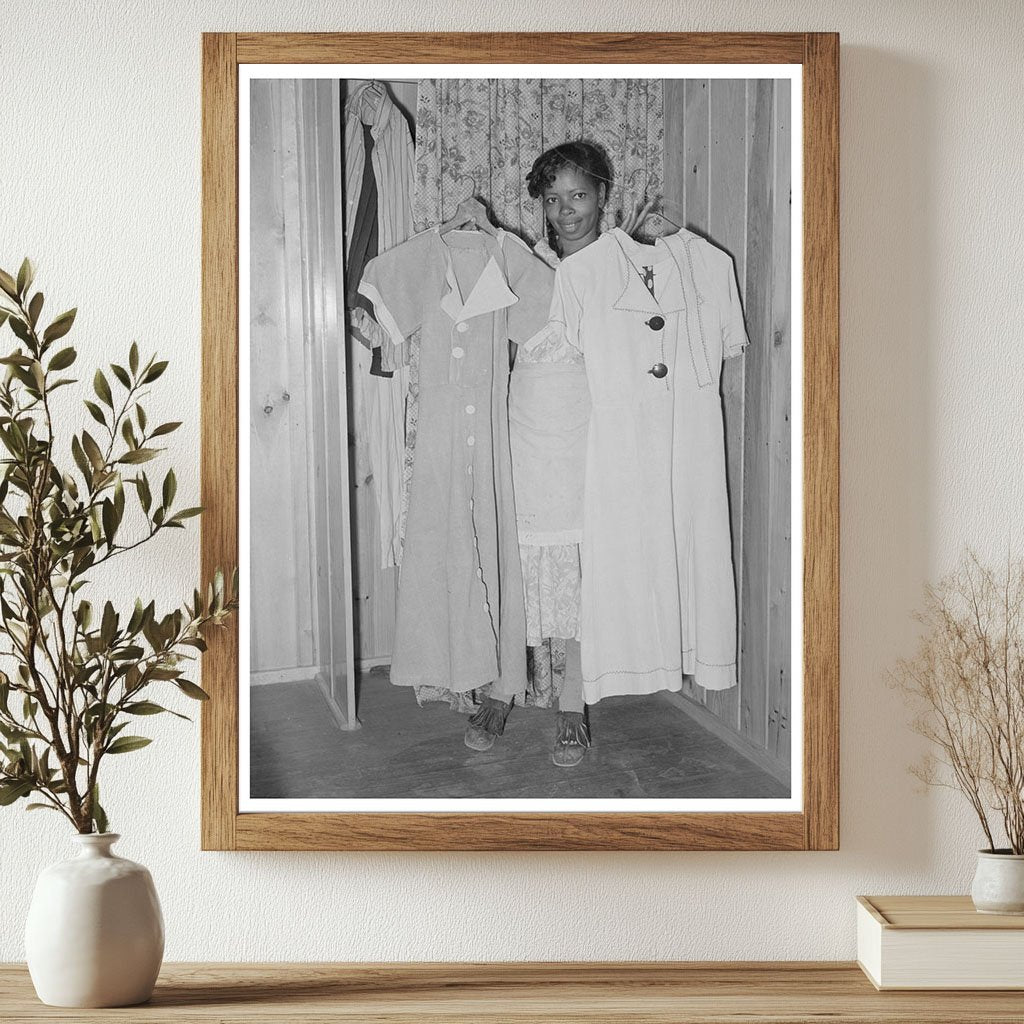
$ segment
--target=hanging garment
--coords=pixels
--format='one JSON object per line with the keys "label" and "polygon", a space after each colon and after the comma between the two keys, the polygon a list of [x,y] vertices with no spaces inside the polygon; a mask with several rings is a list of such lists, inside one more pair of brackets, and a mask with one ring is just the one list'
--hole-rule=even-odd
{"label": "hanging garment", "polygon": [[419,329],[418,417],[398,599],[395,639],[390,678],[396,685],[437,686],[461,693],[493,682],[503,692],[521,692],[525,686],[525,618],[516,526],[508,427],[509,339],[523,345],[546,326],[554,274],[516,237],[499,230],[495,238],[479,230],[442,235],[432,229],[377,257],[368,266],[359,290],[372,302],[376,318],[397,343]]}
{"label": "hanging garment", "polygon": [[[736,595],[732,561],[720,379],[722,360],[741,352],[747,341],[731,257],[700,237],[685,230],[659,239],[654,246],[642,246],[618,228],[564,260],[557,271],[549,333],[560,333],[583,353],[591,397],[586,468],[582,554],[582,651],[585,697],[589,704],[611,695],[681,689],[684,672],[708,689],[725,689],[736,684]],[[642,266],[654,266],[654,295],[645,287]],[[543,345],[544,332],[532,344]]]}
{"label": "hanging garment", "polygon": [[[590,414],[589,391],[581,352],[559,335],[549,335],[540,343],[518,351],[510,383],[509,420],[518,532],[524,581],[528,646],[535,647],[552,638],[580,639],[580,563],[587,428]],[[551,267],[558,267],[558,256],[543,240],[533,250]]]}
{"label": "hanging garment", "polygon": [[[345,144],[346,224],[353,224],[361,190],[362,170],[365,160],[362,128],[364,118],[369,126],[374,144],[371,159],[377,193],[378,243],[381,252],[389,249],[406,239],[411,232],[412,219],[414,147],[407,122],[381,83],[371,82],[357,89],[345,103]],[[346,254],[351,243],[351,237],[346,237]]]}
{"label": "hanging garment", "polygon": [[[355,290],[369,258],[404,241],[412,232],[413,145],[408,125],[382,85],[373,81],[357,89],[345,104],[346,266],[350,328],[358,343],[352,346],[350,376],[357,450],[357,472],[362,478],[372,477],[379,519],[381,568],[399,564],[401,553],[401,528],[406,395],[408,388],[408,369],[388,351],[392,342],[371,316],[369,305]],[[367,181],[368,168],[373,180]]]}
{"label": "hanging garment", "polygon": [[[352,336],[371,352],[370,374],[393,377],[394,367],[385,364],[393,361],[393,347],[386,334],[373,318],[372,305],[358,293],[358,285],[366,265],[379,251],[379,229],[376,179],[372,167],[372,157],[374,146],[372,130],[368,124],[362,124],[364,163],[358,202],[354,218],[349,226],[350,243],[348,247],[346,305],[349,329]],[[387,350],[387,357],[382,357],[382,350]]]}
{"label": "hanging garment", "polygon": [[[372,315],[370,302],[358,294],[358,285],[366,265],[379,251],[378,195],[375,176],[372,167],[372,157],[374,146],[372,129],[368,124],[353,125],[353,130],[362,132],[363,156],[357,202],[352,216],[352,202],[348,204],[349,217],[346,221],[348,232],[347,256],[346,307],[352,309],[360,308]],[[361,339],[369,347],[369,339]]]}

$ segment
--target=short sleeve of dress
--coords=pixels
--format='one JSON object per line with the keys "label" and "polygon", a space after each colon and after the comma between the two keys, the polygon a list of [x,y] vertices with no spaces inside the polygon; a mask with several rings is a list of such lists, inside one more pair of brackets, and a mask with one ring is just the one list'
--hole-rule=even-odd
{"label": "short sleeve of dress", "polygon": [[733,261],[726,253],[722,253],[720,277],[722,293],[719,297],[721,313],[722,346],[723,358],[728,358],[741,354],[747,345],[748,341]]}
{"label": "short sleeve of dress", "polygon": [[519,300],[508,308],[508,331],[510,340],[525,347],[546,325],[551,302],[554,272],[519,239],[515,236],[507,234],[503,237],[508,286]]}
{"label": "short sleeve of dress", "polygon": [[432,240],[432,232],[423,232],[368,261],[358,288],[359,293],[372,303],[376,320],[384,328],[393,344],[398,346],[422,324],[425,278],[423,269],[428,259],[428,250]]}

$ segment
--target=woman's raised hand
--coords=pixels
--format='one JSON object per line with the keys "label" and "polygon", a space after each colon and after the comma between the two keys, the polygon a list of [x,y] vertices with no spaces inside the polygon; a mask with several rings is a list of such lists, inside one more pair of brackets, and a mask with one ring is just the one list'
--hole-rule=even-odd
{"label": "woman's raised hand", "polygon": [[616,212],[616,225],[631,236],[644,222],[649,215],[653,212],[661,197],[657,196],[645,203],[643,197],[639,198],[625,215],[621,209]]}

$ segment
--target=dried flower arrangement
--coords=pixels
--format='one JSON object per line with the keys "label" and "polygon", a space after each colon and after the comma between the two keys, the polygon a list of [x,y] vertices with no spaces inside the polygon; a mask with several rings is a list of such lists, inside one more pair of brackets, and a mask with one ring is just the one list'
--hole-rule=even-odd
{"label": "dried flower arrangement", "polygon": [[[935,585],[926,587],[924,609],[914,617],[924,626],[915,657],[898,662],[894,681],[919,710],[912,728],[938,746],[939,755],[930,754],[911,770],[925,784],[950,787],[964,793],[977,815],[991,851],[1024,855],[1024,561],[1008,558],[1004,572],[984,566],[973,553],[968,553],[961,565]],[[996,839],[1004,836],[1007,844],[997,851]]]}

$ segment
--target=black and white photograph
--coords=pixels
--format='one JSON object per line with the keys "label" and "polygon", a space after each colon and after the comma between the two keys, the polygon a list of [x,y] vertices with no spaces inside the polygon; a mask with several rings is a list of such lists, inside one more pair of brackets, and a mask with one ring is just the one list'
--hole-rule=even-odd
{"label": "black and white photograph", "polygon": [[240,781],[242,810],[784,810],[800,808],[802,641],[801,447],[800,70],[789,66],[527,67],[358,65],[249,69],[239,103],[239,548],[246,590],[240,607]]}

